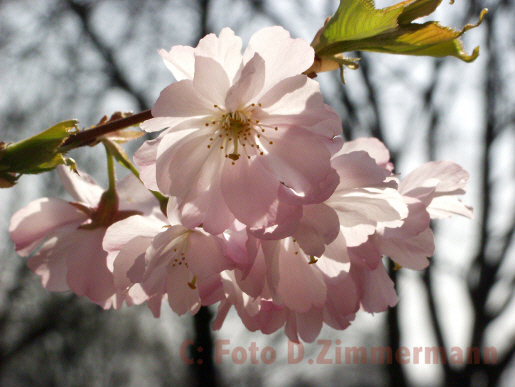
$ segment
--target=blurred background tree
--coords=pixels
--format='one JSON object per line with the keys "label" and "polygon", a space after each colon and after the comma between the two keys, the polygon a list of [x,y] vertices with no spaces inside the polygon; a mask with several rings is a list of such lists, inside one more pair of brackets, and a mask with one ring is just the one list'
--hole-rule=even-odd
{"label": "blurred background tree", "polygon": [[[236,364],[228,357],[211,372],[189,368],[179,356],[182,341],[195,338],[195,326],[204,326],[210,317],[207,310],[200,318],[178,317],[165,307],[157,321],[144,306],[108,312],[70,294],[51,294],[42,288],[39,278],[27,269],[25,260],[15,254],[7,230],[12,213],[41,196],[65,196],[55,173],[22,177],[15,188],[0,191],[0,385],[98,385],[161,386],[203,383],[199,375],[215,377],[219,385],[310,385],[412,385],[509,385],[514,372],[515,334],[514,318],[515,252],[515,93],[515,42],[511,30],[515,21],[514,0],[458,0],[454,5],[442,4],[431,18],[456,28],[476,21],[482,7],[491,9],[482,26],[464,35],[467,51],[480,44],[480,57],[470,65],[453,58],[439,59],[360,53],[360,69],[346,72],[347,85],[341,85],[337,72],[318,76],[326,101],[341,114],[346,140],[369,135],[382,139],[391,151],[398,172],[404,176],[418,165],[432,159],[452,159],[471,173],[470,189],[463,201],[474,206],[476,221],[454,218],[436,223],[437,250],[430,267],[423,272],[393,271],[400,300],[398,307],[377,316],[359,315],[353,325],[343,332],[324,329],[318,338],[332,340],[333,348],[382,346],[431,347],[493,347],[498,351],[496,364],[415,364],[315,364],[306,366],[306,358],[316,359],[322,346],[305,344],[305,360],[299,364],[287,364],[287,347],[283,330],[271,336],[247,332],[234,313],[213,339],[231,340],[229,347],[272,346],[278,355],[272,365]],[[76,117],[85,128],[117,110],[135,112],[150,108],[163,88],[174,80],[156,51],[179,44],[195,46],[202,36],[228,26],[247,42],[252,33],[267,25],[283,25],[293,36],[311,40],[326,18],[338,8],[335,0],[145,0],[1,0],[0,5],[0,141],[14,142],[32,135],[60,121]],[[102,149],[90,148],[70,153],[80,167],[106,186],[105,162]],[[375,1],[380,8],[398,2],[391,0]],[[130,154],[141,144],[141,140],[127,147]]]}

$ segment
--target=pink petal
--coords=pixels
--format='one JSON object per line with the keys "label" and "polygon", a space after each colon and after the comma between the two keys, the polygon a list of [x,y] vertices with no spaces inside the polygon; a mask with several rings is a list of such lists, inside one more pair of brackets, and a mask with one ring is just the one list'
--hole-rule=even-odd
{"label": "pink petal", "polygon": [[399,191],[404,195],[417,198],[429,207],[427,209],[432,218],[444,218],[456,214],[462,215],[473,219],[472,209],[462,203],[454,196],[464,194],[466,190],[466,185],[469,175],[463,168],[453,162],[446,160],[430,162],[424,164],[409,174],[406,178],[402,180],[399,186]]}
{"label": "pink petal", "polygon": [[206,57],[211,58],[218,62],[225,70],[230,81],[232,84],[240,69],[242,62],[242,56],[241,52],[242,46],[242,41],[240,37],[235,36],[234,32],[229,28],[225,28],[221,30],[219,38],[213,34],[209,34],[200,40],[198,45],[194,51],[196,57]]}
{"label": "pink petal", "polygon": [[408,213],[406,205],[397,191],[388,189],[381,192],[354,192],[345,196],[344,199],[339,202],[332,198],[326,203],[338,212],[340,219],[340,224],[349,227],[361,224],[372,224],[378,222],[384,222],[397,220],[406,217]]}
{"label": "pink petal", "polygon": [[[172,178],[169,171],[177,173],[177,169],[175,165],[171,165],[172,161],[176,153],[180,150],[182,145],[198,134],[198,130],[194,129],[182,130],[175,132],[170,132],[166,133],[158,144],[155,164],[156,183],[158,186],[158,190],[166,195],[171,193],[172,188],[179,189],[182,187],[172,186]],[[150,162],[150,156],[148,160]]]}
{"label": "pink petal", "polygon": [[256,53],[252,59],[248,62],[242,70],[240,78],[228,91],[225,100],[225,106],[228,111],[234,111],[245,108],[262,89],[264,81],[265,64],[263,59]]}
{"label": "pink petal", "polygon": [[150,215],[156,207],[159,207],[159,202],[155,197],[143,184],[136,176],[131,173],[126,176],[117,182],[116,186],[119,199],[119,211],[128,210],[136,210],[141,212],[146,215]]}
{"label": "pink petal", "polygon": [[[324,254],[324,258],[325,257],[338,263],[350,263],[350,258],[348,255],[347,244],[344,235],[340,232],[337,237],[333,242],[326,246]],[[339,271],[332,274],[337,275]],[[330,274],[325,269],[326,274]],[[323,260],[322,263],[326,261],[327,260]]]}
{"label": "pink petal", "polygon": [[382,266],[382,259],[381,254],[373,243],[368,241],[357,246],[353,246],[348,248],[348,252],[352,265],[362,266],[370,270],[375,270],[380,263]]}
{"label": "pink petal", "polygon": [[320,89],[318,82],[312,80],[303,75],[295,75],[281,81],[259,98],[259,103],[261,103],[261,109],[256,109],[253,115],[257,119],[264,125],[276,126],[284,124],[298,126],[305,128],[310,128],[310,131],[330,139],[342,133],[341,120],[337,113],[325,104]]}
{"label": "pink petal", "polygon": [[239,221],[255,229],[287,224],[292,224],[299,220],[303,209],[299,206],[293,206],[279,201],[278,192],[280,183],[277,178],[265,169],[260,162],[242,157],[233,165],[229,162],[225,163],[222,170],[221,190],[226,203],[230,210]]}
{"label": "pink petal", "polygon": [[[256,242],[255,238],[248,234],[245,225],[237,221],[235,221],[223,234],[225,242],[225,247],[228,258],[236,265],[240,268],[251,266],[257,254]],[[254,239],[251,241],[248,239]]]}
{"label": "pink petal", "polygon": [[425,163],[413,171],[400,182],[399,191],[405,195],[411,196],[409,193],[412,189],[420,187],[436,187],[436,193],[456,194],[465,194],[466,185],[469,175],[463,168],[451,161],[445,160],[431,162]]}
{"label": "pink petal", "polygon": [[312,343],[316,339],[320,333],[321,329],[323,325],[323,309],[314,307],[304,313],[296,313],[297,324],[297,328],[298,334],[302,340],[308,343]]}
{"label": "pink petal", "polygon": [[[362,219],[357,221],[357,224],[351,225],[347,227],[340,225],[340,233],[345,240],[348,247],[358,246],[368,241],[369,236],[373,234],[376,230],[376,226],[372,224],[359,223],[365,221],[363,217]],[[349,221],[353,223],[356,223],[356,218],[347,214],[339,214],[339,218],[341,223]]]}
{"label": "pink petal", "polygon": [[[166,267],[170,261],[176,258],[175,255],[179,256],[186,243],[188,231],[187,229],[179,225],[175,225],[168,228],[158,234],[153,238],[152,242],[147,251],[145,259],[146,261],[146,272],[143,280],[146,281],[150,276],[154,276],[158,273],[163,271],[158,269],[160,267]],[[180,266],[184,266],[182,262]],[[156,283],[156,289],[158,286]]]}
{"label": "pink petal", "polygon": [[[191,196],[185,199],[184,203],[181,207],[181,219],[183,224],[189,228],[193,228],[201,224],[204,230],[209,233],[215,235],[221,234],[233,223],[235,218],[225,203],[220,186],[220,178],[218,174],[213,176],[212,183],[209,188],[202,190],[202,186],[198,185],[198,190],[193,191]],[[213,173],[211,172],[206,168],[206,172]],[[194,197],[193,192],[195,192],[196,197]]]}
{"label": "pink petal", "polygon": [[208,100],[213,105],[223,106],[225,103],[225,98],[230,87],[230,82],[224,67],[215,60],[211,58],[199,56],[196,55],[195,62],[195,75],[193,79],[193,87],[197,90],[197,94]]}
{"label": "pink petal", "polygon": [[225,299],[225,293],[220,274],[218,273],[208,277],[198,278],[197,276],[197,285],[202,306],[212,305],[216,303]]}
{"label": "pink petal", "polygon": [[160,317],[161,305],[163,300],[167,302],[167,297],[160,294],[159,294],[148,299],[146,303],[148,308],[152,313],[155,318],[159,318]]}
{"label": "pink petal", "polygon": [[300,341],[298,335],[296,312],[285,308],[286,310],[286,321],[284,330],[286,335],[290,341],[291,341],[298,344]]}
{"label": "pink petal", "polygon": [[352,141],[345,142],[342,149],[341,148],[340,154],[346,154],[358,151],[364,151],[368,153],[376,162],[380,167],[392,170],[393,166],[390,162],[390,155],[389,151],[386,147],[382,142],[375,138],[359,138]]}
{"label": "pink petal", "polygon": [[217,331],[221,329],[224,322],[232,306],[232,304],[226,299],[227,300],[222,300],[218,306],[216,316],[212,323],[212,327],[213,331]]}
{"label": "pink petal", "polygon": [[[262,243],[268,268],[271,272],[272,283],[268,284],[274,291],[274,300],[277,294],[287,307],[298,312],[307,312],[312,306],[320,307],[325,303],[327,289],[321,273],[308,263],[308,260],[298,246],[293,242],[290,237],[285,240],[280,242],[274,241],[263,241]],[[278,250],[277,244],[281,244]]]}
{"label": "pink petal", "polygon": [[261,157],[257,157],[258,161],[274,174],[279,181],[283,182],[286,187],[290,188],[307,203],[316,203],[330,196],[331,192],[325,192],[334,187],[323,184],[333,171],[330,162],[330,152],[324,144],[318,141],[318,137],[305,129],[294,127],[289,128],[283,128],[279,131],[269,131],[262,135],[261,148],[266,154]]}
{"label": "pink petal", "polygon": [[152,241],[152,237],[144,236],[137,236],[124,244],[113,263],[113,268],[114,286],[121,291],[130,288],[134,283],[130,280],[128,275],[129,271],[135,272],[134,265],[139,266],[136,270],[140,270],[141,276],[143,275],[145,254]]}
{"label": "pink petal", "polygon": [[102,242],[106,229],[102,227],[92,230],[85,230],[79,229],[69,236],[73,244],[73,248],[67,253],[66,262],[68,269],[67,278],[67,282],[71,290],[79,296],[86,296],[94,302],[103,302],[115,293],[113,278],[112,274],[109,270],[106,263],[107,253],[102,248]]}
{"label": "pink petal", "polygon": [[409,197],[404,197],[405,202],[407,203],[409,212],[407,217],[402,220],[402,227],[386,227],[381,234],[384,238],[389,238],[394,237],[400,239],[406,239],[417,235],[426,230],[430,225],[430,217],[424,204],[417,200]]}
{"label": "pink petal", "polygon": [[[213,234],[220,234],[232,224],[234,217],[225,203],[220,186],[220,174],[225,159],[219,149],[207,149],[209,134],[199,130],[190,131],[188,135],[176,141],[176,137],[171,134],[165,136],[159,147],[165,149],[157,160],[157,181],[162,192],[178,197],[179,208],[182,224],[191,229],[203,224],[205,230]],[[177,168],[181,165],[187,165],[188,169]]]}
{"label": "pink petal", "polygon": [[181,225],[180,216],[179,206],[178,204],[177,197],[169,197],[168,200],[166,212],[167,218],[170,225]]}
{"label": "pink petal", "polygon": [[262,250],[260,249],[252,266],[249,270],[243,273],[238,270],[235,271],[235,278],[240,289],[250,296],[255,298],[262,295],[267,296],[265,289],[267,275],[269,274]]}
{"label": "pink petal", "polygon": [[403,267],[414,270],[422,270],[428,266],[429,264],[427,257],[431,257],[434,253],[435,245],[432,231],[428,228],[423,232],[413,237],[405,239],[389,238],[382,238],[378,236],[373,237],[374,242],[382,254],[387,256]]}
{"label": "pink petal", "polygon": [[[345,317],[356,313],[359,309],[361,295],[351,275],[346,271],[341,271],[337,276],[331,277],[326,277],[325,279],[328,290],[326,303],[324,307],[332,318],[336,324],[342,322],[339,318],[335,318],[335,316]],[[343,326],[336,329],[344,329],[350,324],[348,319],[344,319],[343,321]]]}
{"label": "pink petal", "polygon": [[76,228],[89,217],[86,214],[65,201],[59,199],[47,198],[41,198],[30,203],[25,207],[16,212],[11,219],[9,230],[11,237],[15,244],[15,250],[22,256],[26,256],[30,254],[44,238],[59,228],[67,226]]}
{"label": "pink petal", "polygon": [[457,215],[461,215],[469,218],[474,220],[474,216],[472,211],[472,207],[466,205],[461,202],[458,198],[454,197],[445,196],[441,196],[433,199],[427,209],[432,219],[439,218],[446,218],[456,214]]}
{"label": "pink petal", "polygon": [[159,126],[152,122],[157,119],[160,125],[163,125],[162,130],[166,127],[175,128],[179,125],[191,127],[191,123],[198,123],[217,112],[213,107],[213,103],[203,96],[202,92],[197,91],[192,80],[183,80],[171,84],[162,91],[152,109],[152,116],[156,118],[144,122],[139,126],[146,131],[158,130]]}
{"label": "pink petal", "polygon": [[318,257],[322,255],[325,249],[325,245],[329,244],[335,240],[338,235],[340,230],[338,217],[335,211],[330,207],[322,203],[321,204],[307,205],[303,207],[303,217],[296,231],[293,236],[297,241],[304,252],[308,255]]}
{"label": "pink petal", "polygon": [[366,269],[362,269],[357,266],[351,267],[351,272],[354,276],[356,281],[361,281],[365,291],[364,296],[361,300],[361,304],[364,310],[370,313],[376,313],[385,311],[389,306],[391,307],[395,306],[398,301],[393,282],[387,274],[383,265],[379,265],[373,272]]}
{"label": "pink petal", "polygon": [[192,315],[197,313],[201,306],[199,292],[197,288],[193,289],[188,285],[189,277],[191,274],[187,268],[183,265],[182,267],[177,266],[172,270],[170,270],[166,279],[166,286],[169,304],[173,311],[180,316],[189,311]]}
{"label": "pink petal", "polygon": [[189,234],[189,248],[185,254],[190,270],[198,277],[206,278],[214,274],[218,274],[227,269],[231,268],[231,263],[225,258],[224,253],[223,243],[221,239],[215,236],[207,235],[197,231]]}
{"label": "pink petal", "polygon": [[133,158],[134,162],[140,169],[140,178],[147,188],[155,191],[159,190],[156,179],[156,163],[158,147],[161,141],[166,134],[166,132],[162,132],[157,139],[145,141],[135,153]]}
{"label": "pink petal", "polygon": [[340,184],[335,192],[338,192],[351,189],[373,187],[384,188],[392,184],[385,183],[385,179],[390,176],[390,172],[378,166],[373,158],[370,157],[367,152],[361,151],[354,152],[347,154],[342,154],[341,151],[331,161],[331,165],[335,168],[340,176]]}
{"label": "pink petal", "polygon": [[314,51],[307,42],[301,39],[292,39],[288,31],[276,26],[262,29],[255,33],[251,38],[248,46],[244,54],[244,63],[248,62],[256,52],[265,60],[266,65],[265,82],[263,90],[265,91],[285,78],[295,75],[300,74],[311,66],[314,60]]}
{"label": "pink petal", "polygon": [[337,313],[331,305],[324,307],[324,322],[329,326],[334,329],[339,330],[343,330],[350,326],[352,321],[354,320],[356,315],[353,313],[346,315],[341,315]]}
{"label": "pink petal", "polygon": [[194,73],[194,63],[195,65],[194,51],[193,47],[187,46],[175,46],[171,48],[170,53],[163,49],[157,50],[163,59],[166,66],[172,73],[177,81],[185,79],[193,79]]}
{"label": "pink petal", "polygon": [[257,317],[259,328],[264,334],[270,334],[276,331],[281,328],[285,324],[288,312],[287,308],[283,306],[279,306],[269,301],[265,300],[261,302],[261,308]]}
{"label": "pink petal", "polygon": [[97,205],[104,190],[87,174],[83,172],[76,173],[71,171],[67,166],[59,165],[57,169],[61,182],[68,193],[72,196],[74,200],[87,204],[93,207]]}
{"label": "pink petal", "polygon": [[70,247],[66,239],[70,230],[64,232],[58,233],[54,236],[48,239],[42,246],[38,253],[28,259],[27,266],[38,275],[42,277],[42,284],[48,291],[63,291],[70,290],[66,280],[67,269],[66,260],[66,254]]}
{"label": "pink petal", "polygon": [[135,215],[113,224],[108,228],[103,239],[103,248],[109,252],[120,251],[126,243],[127,243],[132,239],[138,236],[149,237],[153,238],[157,234],[163,230],[164,223],[155,219],[150,219],[139,215]]}

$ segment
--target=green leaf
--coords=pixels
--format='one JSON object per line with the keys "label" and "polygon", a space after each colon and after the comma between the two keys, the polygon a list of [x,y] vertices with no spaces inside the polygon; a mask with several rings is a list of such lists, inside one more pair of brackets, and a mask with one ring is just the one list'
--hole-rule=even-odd
{"label": "green leaf", "polygon": [[315,50],[315,64],[305,73],[310,74],[322,71],[329,71],[339,67],[341,69],[349,62],[349,58],[342,57],[342,53],[352,51],[369,51],[395,54],[431,56],[436,57],[453,56],[467,62],[475,60],[479,54],[479,47],[475,48],[471,55],[466,52],[459,38],[465,32],[480,25],[487,11],[483,10],[476,24],[468,24],[460,30],[456,30],[439,25],[438,22],[412,23],[415,19],[432,14],[443,0],[406,0],[392,6],[382,9],[376,9],[372,0],[341,0],[339,8],[333,16],[327,20],[325,25],[319,32],[312,43]]}
{"label": "green leaf", "polygon": [[408,24],[420,17],[427,16],[434,12],[439,5],[441,4],[442,0],[407,0],[387,8],[388,9],[392,9],[401,8],[402,10],[397,21],[400,24]]}
{"label": "green leaf", "polygon": [[69,120],[57,124],[50,128],[32,137],[13,144],[4,145],[0,147],[0,180],[14,184],[21,174],[35,174],[40,173],[54,169],[58,164],[74,164],[73,160],[65,158],[63,154],[58,149],[65,139],[72,133],[77,131],[77,120]]}
{"label": "green leaf", "polygon": [[320,44],[314,48],[317,52],[319,47],[326,47],[343,40],[356,40],[368,38],[388,31],[397,27],[397,19],[403,8],[376,10],[372,0],[341,0],[340,5],[334,16],[329,19],[320,38]]}

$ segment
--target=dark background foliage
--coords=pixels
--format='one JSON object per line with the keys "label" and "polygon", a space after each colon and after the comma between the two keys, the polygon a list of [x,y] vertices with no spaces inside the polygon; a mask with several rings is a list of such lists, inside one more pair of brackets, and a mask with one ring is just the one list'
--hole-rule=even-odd
{"label": "dark background foliage", "polygon": [[[397,172],[404,175],[428,159],[452,159],[471,172],[470,189],[464,200],[475,207],[476,220],[453,219],[436,222],[437,250],[430,267],[423,272],[393,271],[400,299],[399,306],[377,316],[360,315],[344,333],[324,328],[319,339],[331,340],[331,359],[338,347],[404,346],[408,347],[494,347],[498,355],[496,364],[428,364],[371,364],[308,364],[306,358],[316,359],[322,347],[316,343],[305,346],[305,360],[299,364],[289,364],[287,345],[282,331],[270,336],[247,332],[233,313],[222,329],[207,340],[229,340],[228,350],[257,343],[260,348],[271,346],[278,354],[271,365],[234,362],[228,355],[210,371],[208,357],[200,369],[185,365],[181,358],[180,345],[205,330],[206,320],[175,316],[167,307],[156,320],[144,306],[108,312],[70,294],[51,294],[42,288],[39,278],[26,268],[26,260],[16,255],[6,230],[12,214],[39,196],[65,196],[55,173],[23,177],[15,188],[0,191],[1,256],[0,261],[0,385],[49,385],[148,386],[187,385],[214,374],[219,385],[368,385],[372,386],[431,385],[510,385],[515,350],[514,303],[515,265],[514,102],[515,70],[514,41],[515,3],[511,0],[458,0],[454,5],[442,4],[433,18],[456,28],[476,20],[482,7],[491,9],[482,26],[465,34],[467,51],[480,44],[480,57],[471,65],[455,59],[415,58],[366,53],[351,53],[361,56],[360,69],[346,72],[347,85],[340,84],[336,72],[319,76],[326,102],[341,114],[346,140],[368,135],[382,139],[391,150]],[[257,29],[270,25],[283,25],[294,36],[310,41],[324,20],[336,10],[337,1],[207,0],[97,0],[1,0],[0,11],[0,141],[13,142],[28,137],[60,121],[77,117],[85,128],[117,110],[138,111],[150,108],[159,94],[173,79],[156,50],[179,44],[195,46],[202,36],[229,26],[246,42]],[[106,186],[104,151],[98,147],[72,152],[79,166]],[[391,0],[375,1],[379,7],[395,3]],[[131,154],[142,142],[126,147]]]}

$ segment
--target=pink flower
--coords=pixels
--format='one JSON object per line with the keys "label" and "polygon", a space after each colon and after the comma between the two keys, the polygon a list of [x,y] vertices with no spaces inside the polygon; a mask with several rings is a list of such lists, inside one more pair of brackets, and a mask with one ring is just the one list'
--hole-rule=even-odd
{"label": "pink flower", "polygon": [[201,224],[207,232],[216,235],[226,230],[236,219],[253,230],[261,230],[261,234],[292,235],[302,215],[302,205],[321,202],[329,196],[339,180],[330,163],[330,141],[341,132],[341,123],[337,114],[324,104],[318,83],[301,74],[313,63],[314,51],[304,40],[290,38],[289,33],[280,27],[265,28],[253,35],[245,52],[241,54],[242,41],[228,28],[223,29],[218,37],[212,34],[202,39],[196,48],[179,46],[173,47],[170,52],[160,51],[165,63],[178,81],[165,88],[152,109],[153,118],[140,126],[150,132],[167,128],[157,139],[143,145],[135,156],[135,161],[142,169],[142,178],[148,188],[158,188],[165,194],[177,197],[181,220],[185,227],[193,229]]}
{"label": "pink flower", "polygon": [[[430,218],[440,218],[458,214],[473,218],[471,208],[463,204],[456,196],[465,193],[468,173],[456,164],[450,161],[427,162],[416,169],[399,182],[399,190],[409,210],[408,216],[401,223],[395,222],[383,222],[379,223],[375,233],[368,239],[381,254],[387,256],[401,266],[412,270],[421,270],[429,265],[428,257],[432,256],[435,248],[433,234],[430,228]],[[385,146],[376,139],[362,138],[345,144],[341,152],[347,152],[357,150],[366,150],[380,166],[393,170],[393,166],[389,161],[389,153]]]}
{"label": "pink flower", "polygon": [[346,143],[333,157],[332,164],[341,180],[333,194],[322,203],[303,205],[303,215],[293,236],[278,240],[258,239],[238,228],[225,232],[227,242],[233,244],[230,255],[237,268],[222,275],[226,297],[219,305],[219,311],[213,327],[219,330],[229,310],[233,305],[248,330],[271,333],[283,327],[290,340],[311,342],[316,339],[324,323],[336,329],[344,329],[349,326],[359,308],[371,313],[381,312],[395,305],[398,301],[393,282],[389,277],[382,262],[382,256],[386,255],[402,266],[419,270],[425,268],[434,250],[433,234],[430,228],[430,211],[439,215],[454,213],[469,214],[469,209],[456,199],[455,195],[463,193],[468,175],[461,168],[450,162],[431,163],[416,170],[405,179],[398,190],[397,178],[392,174],[393,166],[389,160],[389,153],[382,143],[374,139],[362,139]]}
{"label": "pink flower", "polygon": [[432,256],[435,248],[433,234],[429,227],[430,218],[445,218],[457,214],[468,217],[473,219],[472,208],[465,205],[456,197],[465,193],[466,185],[469,175],[462,167],[450,161],[445,160],[425,163],[406,176],[399,184],[399,191],[408,205],[410,212],[402,227],[392,228],[381,228],[373,238],[381,253],[389,257],[401,266],[411,269],[421,270],[429,265],[428,257]]}
{"label": "pink flower", "polygon": [[[349,326],[360,306],[359,299],[364,296],[363,290],[358,287],[352,275],[348,272],[349,266],[327,260],[318,265],[311,265],[309,270],[317,271],[327,291],[319,305],[314,304],[307,308],[298,308],[304,301],[299,300],[300,304],[290,299],[282,302],[276,298],[271,298],[266,292],[253,298],[244,291],[247,284],[241,280],[241,276],[238,270],[223,273],[224,289],[226,293],[226,297],[219,305],[217,317],[213,323],[214,330],[220,329],[230,308],[234,306],[244,325],[251,331],[259,330],[266,334],[272,333],[284,326],[286,334],[290,340],[297,342],[301,339],[307,342],[313,342],[320,332],[324,322],[335,329],[343,330]],[[299,283],[291,291],[292,295],[300,287],[304,287],[309,291],[311,283]],[[303,294],[299,293],[297,298],[302,299]],[[280,242],[272,241],[270,243],[275,244]]]}
{"label": "pink flower", "polygon": [[378,166],[373,158],[365,151],[353,151],[345,153],[348,148],[344,147],[331,160],[333,168],[338,172],[340,182],[330,197],[322,203],[305,206],[305,213],[294,235],[302,249],[309,255],[320,256],[328,243],[337,243],[339,250],[344,251],[349,247],[358,246],[366,242],[381,222],[394,222],[400,225],[408,213],[408,207],[396,188],[397,184],[389,179],[390,171]]}
{"label": "pink flower", "polygon": [[451,161],[447,160],[430,162],[425,163],[413,171],[400,182],[399,190],[403,195],[415,198],[424,204],[432,218],[446,218],[455,214],[464,216],[473,219],[472,208],[463,204],[456,196],[465,194],[466,190],[466,184],[470,175],[462,167]]}
{"label": "pink flower", "polygon": [[[425,205],[418,200],[407,196],[399,196],[409,212],[402,220],[383,220],[377,223],[373,234],[369,234],[368,241],[361,240],[362,244],[350,249],[351,255],[356,262],[360,262],[371,270],[375,270],[381,259],[381,255],[387,256],[403,267],[418,270],[425,268],[429,263],[428,258],[434,253],[434,241],[432,232],[429,227],[430,218]],[[366,151],[382,169],[389,182],[397,184],[397,178],[390,174],[394,167],[390,160],[389,150],[376,138],[361,138],[356,140],[345,143],[340,153],[350,153],[360,151]]]}
{"label": "pink flower", "polygon": [[172,310],[179,315],[189,312],[194,315],[202,305],[210,305],[224,298],[220,273],[232,265],[226,260],[223,241],[218,237],[206,234],[199,230],[190,230],[177,223],[175,201],[170,200],[167,211],[172,225],[166,220],[159,217],[144,217],[136,215],[109,226],[103,242],[104,249],[108,251],[114,277],[114,284],[118,291],[126,292],[139,302],[146,301],[149,308],[156,317],[160,316],[161,301],[167,300]]}
{"label": "pink flower", "polygon": [[103,191],[87,174],[83,173],[79,176],[65,167],[57,167],[63,185],[76,202],[68,202],[60,199],[44,198],[34,201],[14,214],[11,220],[9,231],[17,252],[22,256],[27,256],[32,252],[44,241],[39,250],[28,261],[29,268],[42,277],[43,286],[52,291],[62,291],[71,290],[79,296],[86,296],[92,301],[106,308],[119,305],[123,295],[117,295],[113,282],[113,276],[106,263],[107,253],[102,248],[102,242],[107,226],[118,220],[136,213],[149,213],[158,203],[136,178],[132,175],[122,180],[118,186],[120,201],[118,208],[99,208]]}

